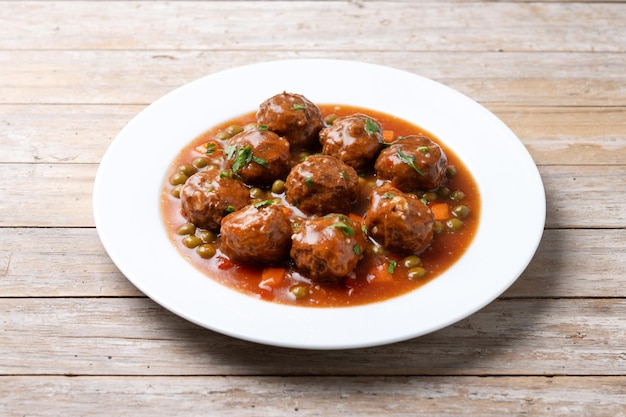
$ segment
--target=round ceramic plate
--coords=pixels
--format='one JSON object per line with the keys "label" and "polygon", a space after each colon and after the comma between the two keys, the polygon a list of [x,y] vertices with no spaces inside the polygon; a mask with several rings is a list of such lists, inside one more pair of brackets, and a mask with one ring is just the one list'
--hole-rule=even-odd
{"label": "round ceramic plate", "polygon": [[[183,86],[161,98],[137,115],[116,137],[103,157],[95,180],[93,202],[97,230],[110,257],[125,276],[146,295],[167,309],[192,322],[221,333],[247,340],[277,346],[317,349],[338,349],[380,345],[424,335],[459,321],[485,306],[505,291],[522,273],[534,254],[541,238],[545,219],[545,194],[538,170],[522,143],[497,117],[471,99],[441,84],[414,74],[386,67],[350,61],[324,60],[286,60],[250,65],[210,75]],[[212,126],[257,108],[261,101],[283,91],[302,94],[315,103],[328,103],[352,105],[378,110],[409,120],[431,132],[455,152],[465,163],[478,183],[482,201],[481,216],[477,234],[465,254],[447,271],[424,286],[405,295],[385,301],[356,307],[314,308],[281,305],[253,298],[221,285],[202,274],[181,256],[168,238],[160,212],[160,195],[168,166],[187,143]]]}

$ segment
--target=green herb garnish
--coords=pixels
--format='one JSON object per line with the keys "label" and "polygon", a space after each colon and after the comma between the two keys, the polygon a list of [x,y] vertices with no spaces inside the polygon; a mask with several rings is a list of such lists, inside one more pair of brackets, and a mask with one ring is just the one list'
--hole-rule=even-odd
{"label": "green herb garnish", "polygon": [[384,198],[391,199],[393,199],[395,196],[395,194],[388,192],[384,194]]}
{"label": "green herb garnish", "polygon": [[430,150],[428,146],[420,146],[419,148],[418,146],[418,151],[424,153],[429,153]]}
{"label": "green herb garnish", "polygon": [[400,160],[404,163],[405,163],[415,170],[419,175],[423,176],[425,175],[423,171],[418,167],[415,164],[415,158],[414,156],[403,153],[401,148],[399,146],[397,150],[397,155]]}
{"label": "green herb garnish", "polygon": [[292,106],[291,110],[304,110],[306,108],[303,104],[297,103],[296,103]]}
{"label": "green herb garnish", "polygon": [[268,129],[267,125],[263,124],[261,124],[257,126],[257,130],[263,131],[267,131]]}
{"label": "green herb garnish", "polygon": [[262,201],[261,201],[254,204],[254,207],[257,208],[262,208],[260,207],[268,206],[274,203],[274,200],[270,199]]}
{"label": "green herb garnish", "polygon": [[206,155],[212,155],[217,149],[217,144],[215,143],[207,143],[206,151]]}
{"label": "green herb garnish", "polygon": [[307,188],[311,188],[311,187],[313,183],[313,178],[311,177],[306,177],[304,181],[307,187]]}
{"label": "green herb garnish", "polygon": [[370,118],[366,118],[365,123],[365,131],[370,135],[380,132],[380,126],[374,121]]}
{"label": "green herb garnish", "polygon": [[361,255],[362,251],[360,246],[357,244],[356,243],[353,247],[353,251],[355,254],[356,255]]}
{"label": "green herb garnish", "polygon": [[349,237],[354,236],[355,231],[353,227],[343,222],[339,221],[338,221],[333,224],[327,227],[330,228],[337,228],[341,230],[344,234],[345,235]]}
{"label": "green herb garnish", "polygon": [[236,210],[234,206],[230,205],[228,205],[225,210],[227,213],[231,213],[235,211]]}
{"label": "green herb garnish", "polygon": [[395,260],[391,260],[389,263],[387,270],[388,273],[393,274],[397,265],[397,263]]}

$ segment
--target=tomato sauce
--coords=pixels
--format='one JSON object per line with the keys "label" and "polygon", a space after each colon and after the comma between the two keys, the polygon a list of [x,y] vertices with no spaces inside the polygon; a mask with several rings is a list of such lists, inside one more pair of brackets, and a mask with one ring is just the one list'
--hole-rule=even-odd
{"label": "tomato sauce", "polygon": [[[288,259],[279,268],[284,274],[262,276],[266,267],[236,264],[219,250],[219,235],[208,238],[209,245],[216,249],[206,257],[199,256],[196,248],[186,246],[183,241],[186,236],[179,234],[179,229],[188,222],[180,212],[180,200],[175,195],[180,186],[172,185],[171,179],[181,165],[191,163],[195,158],[204,157],[213,165],[222,166],[223,154],[220,150],[225,142],[220,135],[232,126],[244,126],[255,122],[255,113],[251,112],[211,128],[188,144],[175,158],[169,169],[163,188],[161,201],[163,218],[169,237],[176,248],[191,264],[208,277],[226,286],[254,297],[279,303],[313,307],[337,307],[359,305],[381,301],[413,291],[441,274],[459,259],[470,245],[478,227],[481,201],[477,185],[468,169],[452,150],[431,133],[405,120],[377,111],[350,106],[330,105],[318,105],[324,116],[333,115],[344,116],[356,113],[363,113],[377,120],[383,128],[385,134],[394,138],[411,135],[425,135],[441,146],[446,154],[449,165],[454,167],[456,172],[450,176],[440,189],[428,194],[419,193],[417,197],[428,198],[428,205],[441,204],[450,208],[448,218],[439,219],[436,223],[436,233],[431,245],[419,255],[419,273],[415,275],[415,256],[408,262],[406,256],[387,252],[372,241],[366,249],[364,258],[359,262],[355,274],[345,278],[342,283],[332,285],[315,283],[299,272]],[[375,172],[363,174],[360,183],[360,198],[350,216],[363,216],[367,207],[367,198],[377,181]],[[278,194],[264,189],[262,199],[271,198],[287,206],[283,193]],[[456,218],[451,209],[461,204],[469,209],[469,214],[464,214],[462,220]],[[206,156],[207,142],[215,151]],[[303,155],[292,155],[296,162]]]}

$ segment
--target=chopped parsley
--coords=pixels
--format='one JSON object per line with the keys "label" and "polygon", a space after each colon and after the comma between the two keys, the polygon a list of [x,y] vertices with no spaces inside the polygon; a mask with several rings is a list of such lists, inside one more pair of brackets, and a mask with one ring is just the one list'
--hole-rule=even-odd
{"label": "chopped parsley", "polygon": [[366,118],[365,123],[365,131],[370,135],[380,132],[380,126],[374,121],[370,118]]}
{"label": "chopped parsley", "polygon": [[260,208],[263,207],[268,206],[274,203],[274,200],[270,199],[262,201],[261,201],[254,204],[255,209],[256,208]]}
{"label": "chopped parsley", "polygon": [[353,247],[353,251],[355,255],[361,255],[362,251],[360,245],[356,244]]}
{"label": "chopped parsley", "polygon": [[257,130],[262,131],[267,131],[268,129],[267,125],[263,124],[261,124],[257,126]]}
{"label": "chopped parsley", "polygon": [[208,142],[210,143],[207,143],[206,151],[206,155],[212,155],[217,149],[217,144],[212,142]]}
{"label": "chopped parsley", "polygon": [[311,188],[311,187],[313,183],[313,178],[311,177],[306,177],[304,181],[307,187],[307,188]]}
{"label": "chopped parsley", "polygon": [[415,170],[419,175],[423,176],[425,175],[423,171],[418,167],[416,166],[415,161],[415,157],[411,155],[405,154],[399,146],[397,150],[397,155],[400,160],[404,163],[405,163]]}
{"label": "chopped parsley", "polygon": [[231,213],[235,211],[236,211],[235,207],[231,205],[228,205],[225,210],[227,213]]}
{"label": "chopped parsley", "polygon": [[391,199],[393,199],[395,196],[395,194],[388,192],[387,192],[384,194],[384,198]]}
{"label": "chopped parsley", "polygon": [[291,110],[304,110],[306,108],[303,104],[297,103],[296,103],[292,106]]}
{"label": "chopped parsley", "polygon": [[397,261],[393,260],[392,259],[389,263],[387,270],[388,273],[393,274],[397,265]]}
{"label": "chopped parsley", "polygon": [[345,235],[349,237],[354,236],[355,233],[354,228],[346,223],[339,221],[338,221],[333,224],[327,227],[330,228],[336,228],[341,230],[344,234]]}

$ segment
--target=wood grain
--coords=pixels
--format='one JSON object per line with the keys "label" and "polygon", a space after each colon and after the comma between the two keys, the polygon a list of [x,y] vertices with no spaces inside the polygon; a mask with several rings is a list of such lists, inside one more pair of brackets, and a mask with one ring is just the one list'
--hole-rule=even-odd
{"label": "wood grain", "polygon": [[[156,415],[283,416],[321,416],[330,413],[334,416],[377,415],[412,416],[444,416],[453,417],[463,415],[500,417],[504,415],[534,415],[597,417],[623,417],[626,398],[623,387],[626,383],[624,376],[579,378],[575,377],[387,377],[383,379],[357,376],[327,378],[311,377],[179,377],[175,378],[153,377],[24,377],[0,378],[0,412],[7,417],[21,417],[27,409],[32,417],[56,417],[60,411],[64,415],[108,416],[113,415],[135,416]],[[55,406],[50,408],[50,401],[54,401]]]}
{"label": "wood grain", "polygon": [[168,312],[147,298],[42,298],[0,299],[2,342],[0,346],[0,375],[342,375],[500,375],[623,376],[626,371],[626,351],[624,347],[626,304],[625,299],[540,299],[496,301],[477,313],[449,327],[419,338],[381,347],[336,351],[296,350],[263,346],[230,338],[196,326]]}
{"label": "wood grain", "polygon": [[0,51],[0,104],[148,104],[184,84],[209,74],[239,66],[269,60],[307,58],[351,59],[372,63],[387,65],[421,75],[450,86],[481,103],[532,106],[626,106],[626,61],[620,53],[574,53],[552,52],[537,53],[475,52],[445,52],[368,51],[364,53],[356,51],[343,51],[259,50],[252,54],[236,51],[184,50],[135,50],[12,50]]}

